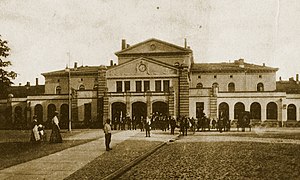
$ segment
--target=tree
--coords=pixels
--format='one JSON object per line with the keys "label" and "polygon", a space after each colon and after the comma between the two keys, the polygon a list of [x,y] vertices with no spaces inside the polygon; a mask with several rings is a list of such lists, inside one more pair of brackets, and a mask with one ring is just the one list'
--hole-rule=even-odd
{"label": "tree", "polygon": [[4,70],[8,67],[12,65],[11,61],[10,61],[6,59],[9,55],[10,48],[8,47],[8,43],[6,40],[2,40],[1,34],[0,36],[0,98],[6,98],[8,94],[8,88],[13,84],[12,80],[16,78],[17,74],[13,71],[8,70]]}

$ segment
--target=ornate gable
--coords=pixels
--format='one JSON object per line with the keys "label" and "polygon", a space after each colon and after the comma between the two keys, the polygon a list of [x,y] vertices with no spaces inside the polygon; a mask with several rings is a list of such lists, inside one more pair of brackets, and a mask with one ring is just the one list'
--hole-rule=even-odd
{"label": "ornate gable", "polygon": [[167,53],[188,53],[192,50],[182,47],[166,42],[156,39],[153,38],[143,42],[136,44],[121,51],[115,53],[118,57],[119,55],[138,54],[148,54]]}
{"label": "ornate gable", "polygon": [[107,70],[107,78],[124,78],[151,77],[176,77],[177,75],[177,68],[164,63],[159,62],[152,59],[148,58],[141,57],[122,64],[111,68]]}

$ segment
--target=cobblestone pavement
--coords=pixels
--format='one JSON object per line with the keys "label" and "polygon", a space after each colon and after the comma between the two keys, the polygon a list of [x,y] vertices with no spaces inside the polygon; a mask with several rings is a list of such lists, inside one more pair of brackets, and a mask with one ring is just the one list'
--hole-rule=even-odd
{"label": "cobblestone pavement", "polygon": [[228,133],[228,135],[217,136],[217,132],[213,132],[205,133],[197,132],[193,135],[181,137],[173,143],[169,143],[141,162],[123,175],[120,179],[299,179],[300,175],[300,145],[299,140],[287,139],[242,137],[237,137],[231,136],[235,133]]}

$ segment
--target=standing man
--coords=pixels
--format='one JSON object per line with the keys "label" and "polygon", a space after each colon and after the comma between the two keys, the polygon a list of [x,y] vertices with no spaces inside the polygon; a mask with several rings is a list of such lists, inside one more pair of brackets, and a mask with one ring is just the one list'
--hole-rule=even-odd
{"label": "standing man", "polygon": [[146,137],[150,137],[151,124],[151,120],[150,119],[152,118],[148,117],[147,117],[145,125],[146,133]]}
{"label": "standing man", "polygon": [[105,135],[105,139],[106,151],[112,150],[113,149],[109,147],[111,140],[111,132],[110,119],[107,119],[107,120],[104,126],[104,130],[103,128]]}

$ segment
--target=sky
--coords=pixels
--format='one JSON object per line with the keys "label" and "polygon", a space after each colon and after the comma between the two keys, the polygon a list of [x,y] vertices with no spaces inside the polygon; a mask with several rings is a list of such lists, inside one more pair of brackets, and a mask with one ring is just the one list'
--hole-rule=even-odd
{"label": "sky", "polygon": [[232,62],[237,59],[243,58],[246,62],[260,65],[264,63],[268,66],[278,68],[277,79],[281,76],[284,81],[300,72],[300,0],[294,0],[194,0],[144,0],[90,0],[86,1],[80,0],[0,0],[0,34],[3,39],[7,40],[11,49],[10,55],[7,59],[14,64],[9,68],[18,73],[18,77],[14,80],[15,85],[24,84],[28,81],[35,85],[35,78],[39,78],[39,83],[44,84],[44,78],[41,73],[49,72],[64,69],[68,63],[72,68],[75,61],[80,65],[88,66],[109,65],[111,59],[117,62],[117,58],[114,53],[121,49],[121,40],[126,39],[127,43],[131,45],[144,41],[151,38],[155,38],[184,47],[184,37],[193,51],[195,63]]}

